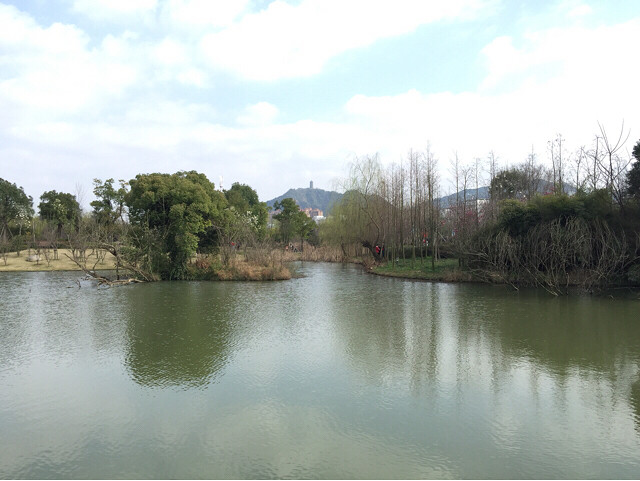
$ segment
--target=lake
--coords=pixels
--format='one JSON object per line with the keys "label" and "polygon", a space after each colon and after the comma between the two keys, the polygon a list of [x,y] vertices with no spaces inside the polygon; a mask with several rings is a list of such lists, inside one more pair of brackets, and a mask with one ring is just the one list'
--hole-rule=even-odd
{"label": "lake", "polygon": [[501,286],[417,282],[369,275],[357,266],[307,263],[297,266],[302,278],[268,283],[168,282],[99,289],[76,273],[0,273],[0,478],[637,478],[640,474],[640,300],[577,296],[556,298],[537,290],[515,292]]}

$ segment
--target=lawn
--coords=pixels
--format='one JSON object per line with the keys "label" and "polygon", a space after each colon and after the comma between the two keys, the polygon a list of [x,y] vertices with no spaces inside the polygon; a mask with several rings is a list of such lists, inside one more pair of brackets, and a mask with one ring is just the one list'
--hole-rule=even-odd
{"label": "lawn", "polygon": [[[37,262],[28,262],[29,250],[22,251],[18,257],[15,251],[4,254],[0,254],[0,272],[7,271],[15,272],[22,271],[70,271],[81,270],[67,255],[72,256],[71,251],[67,249],[58,249],[58,259],[54,259],[54,254],[52,250],[48,251],[49,262],[47,260],[43,250],[40,251],[40,260]],[[99,262],[95,252],[91,249],[87,249],[87,267],[92,269],[95,263],[97,269],[102,270],[115,269],[114,258],[110,253],[106,253],[104,261]],[[35,256],[35,251],[31,249],[31,254]]]}
{"label": "lawn", "polygon": [[458,266],[458,259],[449,258],[436,261],[435,268],[432,269],[431,258],[424,258],[421,262],[421,258],[413,259],[399,259],[394,264],[390,262],[376,266],[371,270],[376,274],[386,276],[416,279],[456,281],[470,280],[470,276],[466,273],[460,270]]}

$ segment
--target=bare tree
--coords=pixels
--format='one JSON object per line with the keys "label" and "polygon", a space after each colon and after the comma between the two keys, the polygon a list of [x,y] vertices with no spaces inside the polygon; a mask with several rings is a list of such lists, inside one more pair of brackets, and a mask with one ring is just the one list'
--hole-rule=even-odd
{"label": "bare tree", "polygon": [[[487,160],[487,169],[489,176],[489,185],[491,185],[495,178],[498,173],[498,168],[497,164],[498,158],[493,150],[491,150],[488,155]],[[494,199],[490,199],[489,206],[489,212],[491,220],[495,220],[497,216],[497,208],[496,203]]]}
{"label": "bare tree", "polygon": [[588,155],[585,146],[581,146],[575,153],[573,157],[573,172],[575,176],[575,187],[577,191],[584,191],[586,187],[588,176],[588,171],[585,176],[581,177],[587,165]]}
{"label": "bare tree", "polygon": [[604,126],[598,122],[602,141],[603,151],[603,155],[598,162],[598,166],[605,177],[606,181],[606,187],[609,192],[612,200],[619,204],[621,209],[624,209],[624,175],[632,160],[631,158],[624,158],[619,154],[630,136],[630,130],[625,133],[624,122],[623,120],[617,139],[609,136]]}
{"label": "bare tree", "polygon": [[586,152],[587,156],[586,160],[590,161],[590,165],[587,166],[587,179],[586,181],[589,186],[591,191],[594,191],[600,187],[600,169],[599,167],[602,161],[601,137],[596,135],[591,149]]}
{"label": "bare tree", "polygon": [[476,228],[478,227],[480,222],[479,207],[479,184],[480,180],[479,173],[480,158],[476,157],[474,160],[474,170],[475,192],[475,216]]}
{"label": "bare tree", "polygon": [[565,140],[559,132],[554,139],[548,141],[548,149],[552,166],[552,178],[554,193],[564,193],[565,189],[564,182],[564,159],[565,161],[564,153],[565,153],[563,145]]}
{"label": "bare tree", "polygon": [[522,170],[524,174],[525,184],[525,195],[527,200],[531,200],[539,192],[542,179],[544,172],[544,167],[537,163],[537,156],[532,145],[531,152],[522,166]]}
{"label": "bare tree", "polygon": [[426,198],[427,202],[428,222],[431,245],[431,261],[432,269],[435,269],[435,263],[439,256],[439,220],[440,216],[439,207],[437,200],[438,196],[438,188],[437,159],[428,143],[424,156],[425,176]]}

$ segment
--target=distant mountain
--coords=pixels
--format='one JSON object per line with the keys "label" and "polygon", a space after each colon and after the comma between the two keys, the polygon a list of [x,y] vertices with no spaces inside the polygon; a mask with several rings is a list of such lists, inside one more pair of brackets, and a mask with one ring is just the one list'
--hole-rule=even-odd
{"label": "distant mountain", "polygon": [[[468,189],[461,191],[457,194],[460,200],[464,199],[465,193],[466,192],[466,200],[485,199],[489,199],[489,190],[488,186],[487,186],[476,189]],[[456,203],[456,193],[450,195],[442,197],[437,200],[441,208],[446,208]]]}
{"label": "distant mountain", "polygon": [[[284,194],[266,202],[271,211],[275,202],[280,201],[286,198],[293,198],[300,207],[304,209],[308,207],[317,208],[323,211],[325,216],[329,215],[332,206],[342,198],[344,194],[333,191],[327,191],[322,189],[310,188],[299,188],[295,189],[290,189]],[[484,186],[477,189],[466,189],[466,196],[467,200],[481,199],[479,200],[489,199],[489,186]],[[455,204],[456,200],[456,193],[438,199],[440,207],[445,208]],[[552,190],[553,184],[541,179],[538,188],[538,193],[543,194]],[[575,194],[576,190],[573,186],[565,183],[565,191],[570,195]],[[460,200],[464,198],[465,192],[464,190],[457,193]]]}
{"label": "distant mountain", "polygon": [[333,191],[327,191],[322,189],[312,188],[299,188],[295,189],[290,189],[284,194],[266,202],[270,210],[273,209],[273,204],[286,198],[293,198],[301,209],[309,207],[321,209],[326,217],[329,214],[332,206],[342,198],[343,194]]}
{"label": "distant mountain", "polygon": [[[484,200],[489,199],[489,186],[484,186],[477,189],[468,189],[458,192],[458,199],[463,200],[466,191],[466,197],[468,201],[477,199]],[[441,208],[446,208],[456,203],[456,193],[442,197],[438,200]],[[537,192],[540,194],[545,194],[553,190],[553,183],[545,180],[540,180],[538,186]],[[574,195],[576,191],[575,187],[567,183],[563,183],[565,192],[570,195]]]}

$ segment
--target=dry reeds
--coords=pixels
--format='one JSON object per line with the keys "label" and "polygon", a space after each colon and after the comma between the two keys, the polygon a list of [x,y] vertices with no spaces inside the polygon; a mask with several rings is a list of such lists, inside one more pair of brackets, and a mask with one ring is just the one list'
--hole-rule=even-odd
{"label": "dry reeds", "polygon": [[335,246],[307,246],[300,254],[300,260],[315,262],[326,262],[339,263],[347,261],[341,249]]}
{"label": "dry reeds", "polygon": [[229,263],[227,267],[220,268],[215,270],[215,275],[218,280],[227,281],[231,280],[254,281],[281,280],[287,280],[291,278],[291,272],[282,264],[261,265],[253,262],[249,262],[241,260],[236,260]]}

